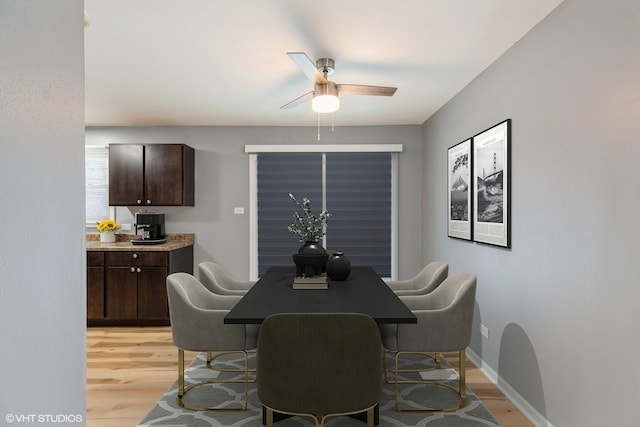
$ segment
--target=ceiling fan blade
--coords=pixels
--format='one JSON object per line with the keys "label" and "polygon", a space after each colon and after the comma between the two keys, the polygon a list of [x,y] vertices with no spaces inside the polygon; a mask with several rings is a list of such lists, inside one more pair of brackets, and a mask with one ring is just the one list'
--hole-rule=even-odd
{"label": "ceiling fan blade", "polygon": [[311,91],[299,97],[280,107],[280,109],[290,109],[295,107],[300,104],[313,98],[313,91]]}
{"label": "ceiling fan blade", "polygon": [[327,80],[320,71],[316,67],[315,63],[311,61],[305,53],[299,52],[290,52],[286,54],[290,57],[290,58],[311,81],[315,83],[322,83],[326,84]]}
{"label": "ceiling fan blade", "polygon": [[338,84],[337,87],[339,94],[367,95],[382,96],[392,96],[396,92],[397,88],[393,87],[371,86],[365,85],[341,84]]}

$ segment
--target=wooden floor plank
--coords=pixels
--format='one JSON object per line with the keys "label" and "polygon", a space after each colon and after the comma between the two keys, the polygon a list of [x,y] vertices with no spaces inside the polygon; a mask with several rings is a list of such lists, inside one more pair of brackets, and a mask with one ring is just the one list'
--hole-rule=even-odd
{"label": "wooden floor plank", "polygon": [[[169,327],[90,327],[87,332],[87,427],[136,426],[177,378],[177,350],[173,344]],[[467,360],[465,363],[468,385],[503,427],[532,427],[533,425],[475,365]],[[446,353],[445,358],[455,368],[458,364],[457,353]],[[193,352],[185,352],[185,364],[188,366],[197,354]]]}

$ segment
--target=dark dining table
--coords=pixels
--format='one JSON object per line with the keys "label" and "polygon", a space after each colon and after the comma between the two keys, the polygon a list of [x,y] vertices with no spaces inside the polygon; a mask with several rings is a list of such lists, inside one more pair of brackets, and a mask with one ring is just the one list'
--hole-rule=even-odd
{"label": "dark dining table", "polygon": [[[224,324],[260,324],[270,315],[278,313],[358,313],[367,314],[380,324],[417,323],[417,318],[395,294],[372,268],[367,266],[353,266],[349,277],[343,281],[335,281],[328,279],[328,289],[294,289],[293,284],[296,271],[295,267],[270,267],[267,271],[228,313],[224,319]],[[374,424],[379,425],[379,406],[374,408]],[[274,412],[274,422],[290,416]],[[350,416],[363,421],[366,421],[366,412]],[[266,414],[264,406],[262,424],[266,425]]]}
{"label": "dark dining table", "polygon": [[418,323],[416,317],[386,284],[372,268],[367,266],[353,266],[349,277],[343,281],[334,281],[328,278],[328,289],[293,289],[293,283],[296,271],[294,267],[270,267],[267,271],[224,318],[224,324],[259,324],[271,314],[282,313],[328,313],[351,312],[367,314],[380,324]]}

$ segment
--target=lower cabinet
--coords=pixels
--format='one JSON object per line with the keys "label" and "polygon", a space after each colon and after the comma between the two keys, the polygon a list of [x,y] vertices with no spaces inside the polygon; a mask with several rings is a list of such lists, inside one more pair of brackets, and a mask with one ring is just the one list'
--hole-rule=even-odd
{"label": "lower cabinet", "polygon": [[104,285],[105,279],[104,274],[105,252],[87,252],[87,319],[100,319],[104,318],[105,313],[104,300],[105,302]]}
{"label": "lower cabinet", "polygon": [[[87,317],[89,326],[106,325],[169,325],[169,318],[166,288],[166,276],[175,272],[187,272],[193,274],[193,245],[170,251],[118,251],[88,252],[87,295]],[[99,258],[90,254],[104,254],[104,267],[89,264],[92,257]],[[98,286],[102,276],[102,289]],[[96,268],[102,268],[102,275]]]}

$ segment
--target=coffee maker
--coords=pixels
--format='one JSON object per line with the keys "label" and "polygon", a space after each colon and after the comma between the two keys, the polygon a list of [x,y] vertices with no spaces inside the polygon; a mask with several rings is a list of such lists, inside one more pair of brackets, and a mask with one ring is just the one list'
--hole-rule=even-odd
{"label": "coffee maker", "polygon": [[153,212],[135,212],[135,233],[138,234],[140,230],[142,238],[136,239],[132,239],[131,243],[135,245],[150,244],[160,244],[166,242],[165,227],[165,217],[163,213]]}

